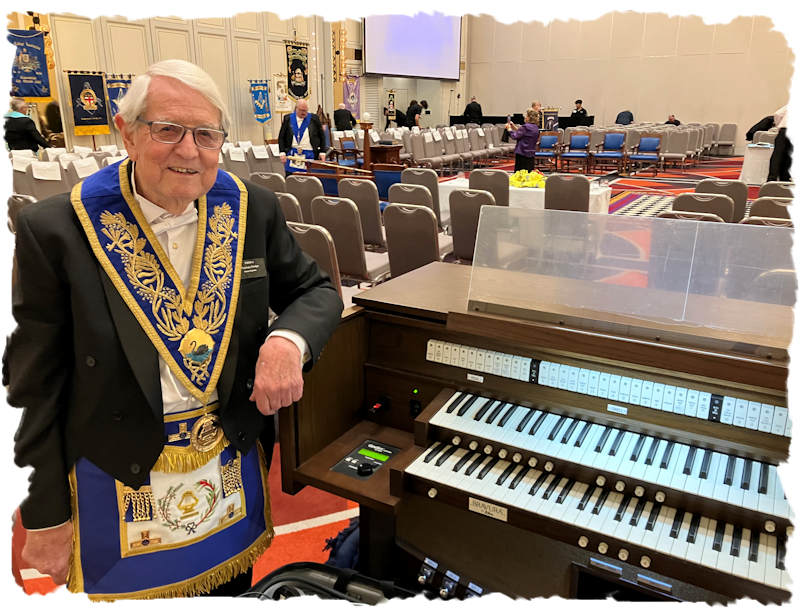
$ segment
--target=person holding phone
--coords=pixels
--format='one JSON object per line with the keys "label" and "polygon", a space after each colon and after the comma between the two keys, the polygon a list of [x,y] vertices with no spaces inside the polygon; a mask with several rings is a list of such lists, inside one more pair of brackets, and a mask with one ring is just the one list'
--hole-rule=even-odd
{"label": "person holding phone", "polygon": [[539,117],[537,112],[532,108],[528,108],[525,113],[525,122],[522,126],[518,126],[511,121],[510,115],[505,126],[509,133],[509,137],[516,141],[514,171],[524,170],[532,171],[534,168],[536,146],[539,138]]}

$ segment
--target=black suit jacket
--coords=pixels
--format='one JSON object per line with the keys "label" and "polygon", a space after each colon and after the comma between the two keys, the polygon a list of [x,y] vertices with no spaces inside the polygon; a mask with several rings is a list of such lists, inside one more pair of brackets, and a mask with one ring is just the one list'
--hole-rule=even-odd
{"label": "black suit jacket", "polygon": [[[67,195],[59,195],[23,209],[18,218],[16,240],[17,274],[13,289],[13,312],[18,324],[8,342],[6,355],[9,377],[8,402],[25,410],[15,438],[15,462],[20,466],[33,466],[29,494],[21,506],[24,527],[40,528],[62,523],[71,516],[67,475],[77,458],[84,457],[126,485],[137,487],[144,483],[164,444],[163,411],[157,352],[95,258]],[[258,350],[268,333],[268,305],[280,316],[271,328],[297,330],[307,341],[312,357],[306,368],[317,359],[340,318],[342,304],[334,287],[312,259],[304,255],[288,230],[274,193],[245,181],[249,193],[244,258],[266,260],[267,277],[242,278],[237,310],[225,364],[217,385],[222,425],[228,440],[242,452],[250,451],[258,438],[268,451],[274,440],[273,417],[263,417],[249,400]]]}
{"label": "black suit jacket", "polygon": [[334,111],[334,123],[337,130],[342,131],[349,130],[356,126],[357,122],[350,110],[345,108],[346,109],[338,109]]}
{"label": "black suit jacket", "polygon": [[[314,154],[315,159],[319,157],[320,149],[324,146],[325,140],[320,119],[314,114],[310,113],[310,120],[308,128],[309,138]],[[278,142],[280,151],[288,154],[292,146],[293,133],[291,129],[290,122],[291,113],[284,117],[279,134]]]}

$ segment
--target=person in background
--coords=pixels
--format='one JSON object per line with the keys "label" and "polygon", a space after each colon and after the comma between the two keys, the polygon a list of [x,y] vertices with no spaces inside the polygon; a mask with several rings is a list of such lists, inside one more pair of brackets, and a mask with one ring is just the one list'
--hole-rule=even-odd
{"label": "person in background", "polygon": [[587,111],[582,105],[582,100],[578,98],[575,102],[575,109],[572,111],[571,116],[574,125],[584,125],[586,120],[587,115]]}
{"label": "person in background", "polygon": [[775,111],[773,115],[774,122],[778,130],[774,143],[774,148],[771,156],[767,180],[770,181],[791,181],[791,176],[789,171],[792,163],[791,156],[793,150],[793,146],[791,142],[786,136],[787,114],[787,107],[786,105]]}
{"label": "person in background", "polygon": [[463,114],[465,123],[472,123],[481,124],[483,118],[481,106],[476,100],[476,96],[472,96],[469,103],[466,106]]}
{"label": "person in background", "polygon": [[341,131],[352,130],[357,124],[356,120],[349,109],[347,109],[344,103],[340,103],[336,111],[334,111],[334,123],[337,131]]}
{"label": "person in background", "polygon": [[59,102],[54,100],[47,104],[45,111],[46,129],[43,129],[43,134],[50,146],[59,147],[65,147],[65,142]]}
{"label": "person in background", "polygon": [[675,116],[674,114],[670,114],[668,120],[664,123],[667,124],[671,124],[677,126],[679,126],[681,123]]}
{"label": "person in background", "polygon": [[615,124],[622,125],[627,125],[631,124],[634,120],[633,113],[629,110],[622,110],[617,116],[615,120]]}
{"label": "person in background", "polygon": [[324,138],[324,150],[327,151],[331,146],[331,124],[330,117],[324,111],[321,105],[318,105],[316,114],[320,121],[322,127]]}
{"label": "person in background", "polygon": [[28,149],[36,153],[39,147],[46,148],[50,146],[37,129],[33,120],[27,114],[29,105],[23,98],[11,98],[10,109],[4,116],[5,120],[4,128],[5,132],[4,136],[9,150],[23,150]]}
{"label": "person in background", "polygon": [[538,117],[536,111],[532,108],[528,108],[525,113],[525,122],[522,126],[518,126],[511,121],[508,121],[505,127],[509,133],[509,137],[516,140],[514,171],[525,170],[532,171],[534,168],[535,157],[534,156],[539,137]]}
{"label": "person in background", "polygon": [[411,128],[415,126],[419,127],[419,122],[422,111],[422,106],[415,99],[410,102],[408,109],[405,114],[406,124],[407,127]]}
{"label": "person in background", "polygon": [[541,128],[544,124],[544,118],[542,110],[542,105],[538,100],[534,100],[531,104],[531,107],[534,111],[538,120],[537,125]]}
{"label": "person in background", "polygon": [[306,100],[300,99],[296,103],[294,112],[285,116],[281,126],[278,139],[281,161],[286,164],[286,169],[289,173],[306,167],[295,161],[285,159],[288,155],[296,155],[303,156],[309,159],[319,159],[324,162],[326,155],[324,148],[324,136],[320,119],[308,111],[308,104]]}

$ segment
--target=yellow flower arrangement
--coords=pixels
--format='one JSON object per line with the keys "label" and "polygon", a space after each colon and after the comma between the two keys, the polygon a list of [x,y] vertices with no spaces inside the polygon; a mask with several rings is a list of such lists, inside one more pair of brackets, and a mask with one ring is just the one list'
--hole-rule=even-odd
{"label": "yellow flower arrangement", "polygon": [[520,170],[510,175],[509,180],[510,186],[526,188],[544,188],[545,186],[546,179],[542,173],[537,170],[530,172],[526,170]]}

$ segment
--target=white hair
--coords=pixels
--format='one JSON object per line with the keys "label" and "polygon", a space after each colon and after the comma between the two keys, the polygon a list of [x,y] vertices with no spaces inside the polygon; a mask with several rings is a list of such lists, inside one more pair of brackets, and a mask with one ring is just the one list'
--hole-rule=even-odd
{"label": "white hair", "polygon": [[230,117],[226,106],[216,84],[209,74],[196,65],[186,61],[177,59],[171,59],[158,62],[149,66],[145,73],[135,77],[130,88],[119,103],[119,113],[126,124],[131,124],[146,111],[147,95],[152,77],[159,76],[172,78],[199,92],[220,111],[222,127],[227,133],[230,125]]}
{"label": "white hair", "polygon": [[11,110],[18,111],[27,104],[23,98],[17,97],[13,97],[15,98],[11,98],[10,104]]}

